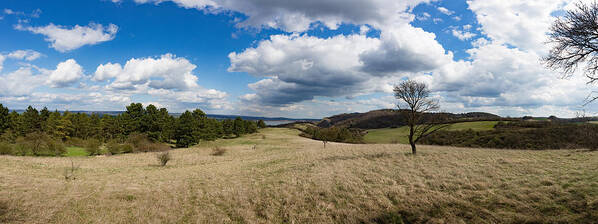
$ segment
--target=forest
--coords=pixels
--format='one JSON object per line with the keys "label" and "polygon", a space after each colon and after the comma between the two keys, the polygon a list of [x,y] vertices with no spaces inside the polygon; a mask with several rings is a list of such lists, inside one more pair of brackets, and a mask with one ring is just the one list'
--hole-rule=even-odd
{"label": "forest", "polygon": [[109,115],[64,112],[50,111],[45,107],[39,111],[30,105],[23,113],[12,111],[0,104],[0,154],[40,156],[63,156],[66,152],[66,146],[75,146],[84,147],[91,155],[104,153],[115,154],[136,152],[163,151],[168,149],[172,146],[179,147],[188,147],[203,141],[210,141],[222,138],[234,138],[247,134],[257,132],[258,128],[263,128],[267,125],[261,120],[256,122],[244,120],[239,117],[235,119],[220,120],[209,118],[202,110],[186,111],[177,117],[173,116],[164,108],[158,108],[151,104],[144,108],[141,103],[133,103],[126,107],[126,111],[115,116]]}

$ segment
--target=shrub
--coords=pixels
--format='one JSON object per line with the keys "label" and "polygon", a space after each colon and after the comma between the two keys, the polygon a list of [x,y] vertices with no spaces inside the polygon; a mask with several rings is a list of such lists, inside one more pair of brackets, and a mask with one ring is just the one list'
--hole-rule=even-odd
{"label": "shrub", "polygon": [[60,156],[64,155],[67,151],[66,148],[62,142],[57,140],[51,139],[49,139],[46,143],[48,153],[52,156]]}
{"label": "shrub", "polygon": [[511,122],[497,124],[496,129],[491,131],[481,131],[477,132],[472,130],[456,131],[439,131],[422,139],[422,144],[443,145],[466,147],[500,148],[509,149],[565,149],[582,148],[595,149],[598,145],[598,125],[578,124],[551,124],[548,122]]}
{"label": "shrub", "polygon": [[134,147],[136,149],[140,151],[144,151],[144,147],[145,149],[151,142],[148,137],[147,135],[138,133],[133,133],[129,135],[126,141],[126,143],[132,144]]}
{"label": "shrub", "polygon": [[220,156],[224,155],[227,150],[225,148],[221,148],[217,146],[213,148],[212,147],[212,151],[211,155],[214,156]]}
{"label": "shrub", "polygon": [[12,145],[5,142],[0,142],[0,155],[13,155],[13,147]]}
{"label": "shrub", "polygon": [[106,144],[106,150],[112,155],[114,155],[122,153],[122,149],[121,144],[120,144],[115,141],[111,141]]}
{"label": "shrub", "polygon": [[66,142],[67,145],[72,146],[80,147],[85,148],[87,143],[86,141],[80,138],[74,137],[69,139]]}
{"label": "shrub", "polygon": [[132,153],[134,150],[134,146],[131,144],[126,143],[121,145],[120,146],[120,152],[123,153]]}
{"label": "shrub", "polygon": [[136,152],[158,152],[165,151],[170,149],[170,147],[164,144],[158,143],[154,143],[149,139],[147,135],[143,134],[134,133],[130,135],[129,136],[126,142],[127,143],[133,146],[133,151]]}
{"label": "shrub", "polygon": [[86,142],[85,147],[86,151],[92,156],[95,155],[99,155],[101,154],[100,151],[101,142],[99,140],[95,139],[88,139]]}
{"label": "shrub", "polygon": [[26,143],[26,142],[23,137],[20,137],[16,139],[16,143],[13,148],[13,155],[22,156],[30,155],[32,154],[30,149]]}
{"label": "shrub", "polygon": [[171,157],[168,151],[164,152],[157,154],[157,158],[159,161],[161,166],[165,166],[168,162],[169,161],[171,160]]}

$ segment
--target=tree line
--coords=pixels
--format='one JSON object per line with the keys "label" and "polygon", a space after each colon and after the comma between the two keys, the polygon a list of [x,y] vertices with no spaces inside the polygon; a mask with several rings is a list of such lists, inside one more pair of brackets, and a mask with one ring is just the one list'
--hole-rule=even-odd
{"label": "tree line", "polygon": [[[77,113],[68,112],[50,111],[45,107],[40,111],[30,106],[22,113],[11,111],[0,103],[0,151],[20,151],[24,154],[39,155],[59,155],[64,153],[64,147],[60,147],[60,144],[75,145],[79,142],[96,142],[100,145],[108,145],[123,144],[129,141],[137,141],[142,138],[144,142],[170,144],[180,147],[188,147],[203,141],[209,141],[221,138],[233,138],[246,134],[255,133],[258,129],[266,126],[263,121],[252,121],[244,120],[239,117],[235,119],[219,120],[209,118],[202,110],[186,111],[178,117],[172,116],[166,108],[158,108],[152,104],[144,108],[141,103],[133,103],[126,107],[126,112],[116,115]],[[6,148],[10,146],[12,150]]]}

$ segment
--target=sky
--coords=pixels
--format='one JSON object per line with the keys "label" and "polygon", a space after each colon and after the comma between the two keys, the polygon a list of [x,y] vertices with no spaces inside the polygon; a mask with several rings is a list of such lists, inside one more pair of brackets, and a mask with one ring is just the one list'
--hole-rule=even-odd
{"label": "sky", "polygon": [[295,118],[320,118],[337,114],[396,107],[397,102],[392,93],[393,86],[408,78],[428,84],[442,111],[456,113],[480,111],[506,116],[547,116],[572,117],[581,111],[591,114],[598,109],[595,103],[583,106],[585,98],[594,91],[581,72],[565,79],[559,72],[546,69],[541,59],[548,54],[550,47],[546,42],[551,23],[566,10],[573,9],[574,0],[301,0],[63,0],[57,1],[35,0],[2,0],[0,6],[0,103],[12,109],[23,109],[29,105],[61,110],[122,110],[132,102],[151,104],[177,112],[199,108],[211,114],[228,114],[256,116],[281,116]]}

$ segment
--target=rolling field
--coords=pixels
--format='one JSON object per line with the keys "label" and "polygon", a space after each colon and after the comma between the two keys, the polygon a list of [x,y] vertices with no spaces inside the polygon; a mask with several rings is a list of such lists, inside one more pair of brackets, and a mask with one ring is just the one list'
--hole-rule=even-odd
{"label": "rolling field", "polygon": [[[241,138],[204,143],[192,148],[171,150],[172,159],[166,167],[158,167],[155,153],[128,154],[113,156],[54,158],[0,156],[0,223],[408,223],[595,223],[598,218],[598,152],[579,150],[524,151],[420,146],[418,156],[409,155],[410,148],[405,145],[356,145],[329,143],[325,149],[321,142],[299,137],[297,130],[269,128]],[[64,180],[64,169],[71,166],[71,161],[81,168],[75,172],[75,180]],[[221,157],[210,155],[214,146],[228,149]]]}
{"label": "rolling field", "polygon": [[[408,127],[404,126],[399,128],[394,128],[374,129],[368,130],[368,134],[365,135],[364,138],[365,143],[372,144],[390,144],[394,143],[409,144],[408,139],[409,131]],[[464,130],[471,129],[475,131],[481,131],[492,130],[498,122],[496,121],[479,121],[475,122],[466,122],[456,123],[443,130]]]}

